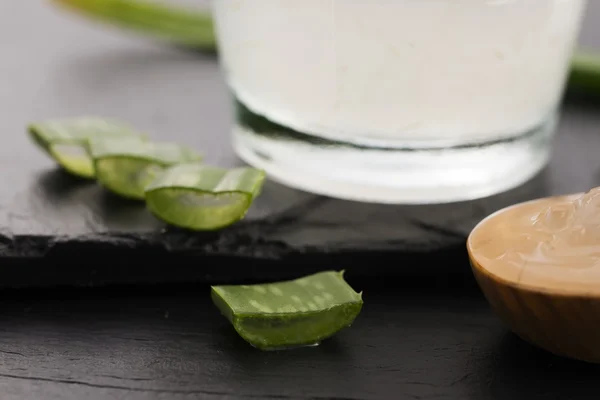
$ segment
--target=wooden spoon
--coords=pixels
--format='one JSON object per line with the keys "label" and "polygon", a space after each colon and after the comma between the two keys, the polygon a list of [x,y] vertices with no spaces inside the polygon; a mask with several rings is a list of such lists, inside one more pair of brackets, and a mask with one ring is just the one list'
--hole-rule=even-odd
{"label": "wooden spoon", "polygon": [[[546,198],[515,205],[499,211],[486,218],[475,227],[468,238],[467,247],[474,275],[486,298],[496,312],[519,337],[556,355],[600,364],[600,265],[593,265],[594,257],[600,256],[600,240],[598,244],[598,254],[591,254],[589,249],[596,250],[594,241],[591,246],[578,249],[562,242],[552,241],[552,234],[535,232],[532,224],[538,214],[551,206],[563,204],[569,205],[582,195],[578,195]],[[560,256],[558,261],[553,256]]]}

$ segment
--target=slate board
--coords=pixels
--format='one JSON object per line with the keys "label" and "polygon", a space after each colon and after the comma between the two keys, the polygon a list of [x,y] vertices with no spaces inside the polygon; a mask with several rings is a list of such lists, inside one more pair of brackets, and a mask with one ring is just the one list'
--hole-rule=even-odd
{"label": "slate board", "polygon": [[[467,270],[465,238],[477,222],[498,208],[537,197],[585,190],[599,184],[600,115],[597,104],[575,96],[567,102],[559,130],[555,154],[549,167],[531,182],[508,193],[472,202],[429,206],[388,206],[356,203],[316,196],[268,182],[245,221],[218,233],[194,234],[166,227],[148,214],[143,205],[127,202],[106,194],[98,186],[71,178],[60,171],[28,139],[23,130],[28,121],[83,115],[99,115],[123,120],[151,133],[156,139],[177,141],[202,150],[210,164],[225,166],[241,165],[228,144],[231,104],[215,57],[174,48],[85,21],[54,9],[49,4],[33,2],[1,2],[0,14],[13,16],[0,25],[1,70],[5,78],[0,93],[2,140],[0,151],[0,285],[11,286],[197,281],[213,282],[281,279],[325,268],[348,268],[358,275],[381,276],[437,270]],[[583,33],[583,44],[600,46],[599,29],[589,22]],[[600,4],[592,3],[587,17],[600,17]]]}

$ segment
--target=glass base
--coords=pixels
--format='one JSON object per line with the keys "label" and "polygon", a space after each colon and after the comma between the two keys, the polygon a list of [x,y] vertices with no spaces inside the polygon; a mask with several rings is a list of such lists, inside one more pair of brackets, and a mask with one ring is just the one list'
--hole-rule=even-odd
{"label": "glass base", "polygon": [[556,118],[554,116],[537,128],[511,138],[484,143],[468,144],[446,148],[416,149],[404,143],[402,148],[374,148],[326,140],[292,131],[251,113],[238,104],[237,124],[233,127],[233,146],[239,157],[254,167],[264,169],[270,178],[291,187],[321,195],[355,201],[391,204],[436,204],[477,199],[507,191],[524,183],[536,175],[548,163]]}

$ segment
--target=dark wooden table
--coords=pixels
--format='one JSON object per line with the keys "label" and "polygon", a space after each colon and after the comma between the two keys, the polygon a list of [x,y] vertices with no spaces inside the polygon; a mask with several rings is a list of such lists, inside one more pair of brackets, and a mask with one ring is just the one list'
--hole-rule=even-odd
{"label": "dark wooden table", "polygon": [[443,277],[434,282],[415,279],[392,283],[386,290],[376,283],[352,282],[365,291],[365,308],[352,327],[317,347],[283,352],[261,352],[252,348],[240,339],[212,305],[205,286],[85,289],[7,292],[1,296],[0,329],[0,398],[7,400],[93,399],[164,400],[257,398],[262,399],[475,399],[538,400],[597,399],[599,368],[560,359],[529,346],[509,332],[491,313],[473,283],[467,279]]}
{"label": "dark wooden table", "polygon": [[[107,399],[215,399],[246,398],[269,399],[558,399],[596,399],[600,386],[598,367],[553,357],[519,340],[490,312],[469,271],[464,252],[464,237],[472,225],[489,211],[522,197],[580,191],[600,184],[600,115],[595,104],[573,98],[566,104],[553,160],[547,170],[526,187],[504,197],[447,208],[400,208],[378,214],[380,207],[328,201],[315,219],[273,232],[248,224],[258,235],[248,243],[240,242],[244,235],[222,236],[199,246],[193,269],[139,239],[154,223],[137,210],[107,200],[102,209],[90,189],[75,188],[76,195],[66,192],[72,188],[24,137],[23,126],[30,120],[82,114],[111,115],[144,128],[158,127],[180,141],[211,149],[228,128],[230,111],[226,92],[214,57],[174,49],[75,19],[40,2],[6,1],[0,3],[1,86],[0,205],[0,274],[2,286],[38,286],[25,289],[4,289],[0,294],[0,400]],[[201,258],[210,251],[223,255],[246,255],[246,260],[226,258],[247,276],[292,275],[319,265],[331,268],[349,267],[348,280],[358,290],[364,290],[365,306],[354,326],[318,347],[282,352],[259,352],[243,342],[211,303],[207,283],[84,288],[39,286],[64,284],[202,281],[209,275],[221,279],[232,273],[223,258]],[[277,186],[270,186],[253,215],[257,222],[279,204],[298,198],[319,209],[324,201]],[[426,230],[427,243],[453,241],[450,250],[384,259],[391,247],[406,250],[411,238],[422,238]],[[343,227],[314,223],[335,214],[380,220],[360,235]],[[600,48],[600,2],[591,2],[581,43]],[[237,163],[226,144],[207,154],[210,163]],[[61,247],[56,240],[66,233],[91,239],[89,244]],[[416,215],[412,230],[386,222],[388,215]],[[112,262],[112,241],[138,251]],[[391,275],[359,274],[350,261],[372,271],[395,271]],[[344,246],[364,249],[360,257],[338,253]],[[139,233],[112,234],[125,226],[139,228]],[[430,225],[446,214],[451,225]],[[104,269],[92,266],[104,253]],[[259,255],[274,255],[268,267]],[[46,259],[46,248],[60,249]],[[159,267],[147,266],[153,257]]]}

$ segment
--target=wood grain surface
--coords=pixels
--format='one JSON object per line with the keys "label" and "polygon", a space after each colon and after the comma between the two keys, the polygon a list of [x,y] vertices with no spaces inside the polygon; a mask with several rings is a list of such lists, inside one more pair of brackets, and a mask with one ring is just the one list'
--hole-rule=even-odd
{"label": "wood grain surface", "polygon": [[281,352],[262,352],[252,348],[234,333],[233,328],[211,303],[207,286],[172,287],[72,289],[57,291],[22,290],[5,292],[1,297],[0,330],[0,391],[3,400],[55,399],[132,400],[237,399],[391,399],[514,400],[595,399],[600,385],[597,367],[560,358],[532,347],[509,332],[500,320],[490,312],[471,277],[441,277],[437,280],[412,278],[393,283],[357,281],[347,276],[353,287],[364,291],[365,306],[353,326],[317,347]]}
{"label": "wood grain surface", "polygon": [[600,344],[597,339],[600,331],[600,298],[583,292],[577,295],[535,290],[518,284],[518,282],[506,282],[491,274],[481,265],[473,261],[473,271],[478,283],[488,301],[496,312],[511,329],[523,339],[532,344],[559,356],[566,357],[592,363],[600,364]]}

